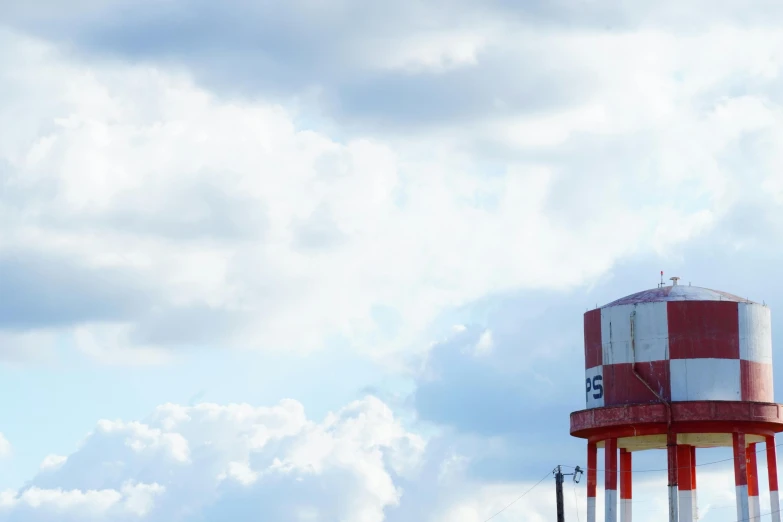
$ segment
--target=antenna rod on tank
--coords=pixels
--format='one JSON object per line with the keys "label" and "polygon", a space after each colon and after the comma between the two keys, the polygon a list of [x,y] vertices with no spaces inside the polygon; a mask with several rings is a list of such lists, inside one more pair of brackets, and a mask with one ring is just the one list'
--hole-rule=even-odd
{"label": "antenna rod on tank", "polygon": [[664,285],[664,271],[661,271],[660,273],[661,279],[660,283],[658,287],[658,288],[662,288]]}

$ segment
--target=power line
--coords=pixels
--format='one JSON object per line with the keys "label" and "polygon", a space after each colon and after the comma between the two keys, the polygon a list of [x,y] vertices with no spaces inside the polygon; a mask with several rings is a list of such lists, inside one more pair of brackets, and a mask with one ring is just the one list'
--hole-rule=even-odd
{"label": "power line", "polygon": [[[698,467],[733,461],[735,459],[732,457],[730,458],[724,459],[697,464],[695,464],[695,467]],[[658,468],[654,469],[646,469],[640,470],[636,469],[632,469],[630,473],[637,473],[660,472],[668,471],[668,468]],[[767,451],[765,446],[760,449],[756,449],[756,454],[763,453]],[[607,471],[603,469],[596,468],[596,472],[602,472]],[[685,469],[690,467],[688,466],[684,466],[675,468],[676,469]],[[783,442],[774,446],[776,447],[783,446]],[[563,465],[563,467],[574,468],[573,466]]]}
{"label": "power line", "polygon": [[[517,498],[490,517],[482,522],[488,522],[490,521],[505,511],[532,491],[544,481],[550,474],[548,471],[539,481]],[[696,467],[711,465],[726,462],[733,461],[734,457],[698,464],[696,464]],[[632,473],[659,472],[668,471],[668,468],[657,468],[659,469],[632,470]],[[579,520],[578,498],[576,491],[576,484],[574,484],[574,494],[577,519]],[[762,453],[767,451],[766,446],[761,447],[763,448],[755,450],[757,454]],[[759,514],[759,516],[766,516],[774,513],[781,512],[781,509],[767,513]],[[577,466],[561,465],[571,469],[576,469]],[[783,442],[774,446],[776,447],[783,446]],[[596,472],[605,470],[596,468]],[[682,467],[683,470],[689,467]]]}
{"label": "power line", "polygon": [[529,493],[544,481],[548,478],[551,472],[547,472],[542,479],[535,484],[521,495],[502,509],[484,521],[484,522],[488,522],[496,517],[506,510],[525,496]]}
{"label": "power line", "polygon": [[[489,522],[496,517],[501,514],[513,505],[531,492],[545,480],[549,476],[550,472],[547,472],[537,483],[532,486],[521,495],[500,510],[482,522]],[[575,505],[575,511],[577,516],[577,520],[580,521],[579,510],[579,505],[576,487],[576,482],[573,486]],[[758,513],[758,517],[765,517],[777,513],[783,512],[783,510],[775,510],[764,513]],[[731,508],[736,506],[730,505],[718,505],[714,506],[711,506],[711,509]],[[701,464],[706,465],[733,460],[733,459],[725,459]],[[635,504],[637,503],[650,502],[648,501],[640,501],[632,500],[631,502]],[[668,471],[664,469],[659,470],[640,470],[643,471]],[[576,468],[573,466],[563,465],[563,467]],[[780,447],[783,443],[776,445]],[[735,522],[742,522],[744,521],[738,520]],[[600,471],[604,470],[596,470]]]}
{"label": "power line", "polygon": [[[760,513],[753,517],[751,518],[758,518],[765,517],[771,515],[775,513],[779,513],[782,511],[780,510],[776,510],[764,513]],[[742,520],[738,520],[735,522],[745,522],[749,519],[744,519]]]}
{"label": "power line", "polygon": [[579,505],[577,493],[576,488],[576,482],[573,483],[573,488],[575,504],[575,509],[577,518],[577,522],[580,522],[579,509]]}

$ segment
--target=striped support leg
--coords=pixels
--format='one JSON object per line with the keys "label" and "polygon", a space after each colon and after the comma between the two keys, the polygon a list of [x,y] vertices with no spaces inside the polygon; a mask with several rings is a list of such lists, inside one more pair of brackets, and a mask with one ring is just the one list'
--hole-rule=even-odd
{"label": "striped support leg", "polygon": [[625,449],[620,449],[620,518],[621,522],[632,522],[632,453]]}
{"label": "striped support leg", "polygon": [[692,488],[693,508],[693,512],[692,516],[694,521],[698,520],[698,509],[697,494],[696,471],[696,447],[691,445],[691,480]]}
{"label": "striped support leg", "polygon": [[617,522],[617,438],[605,439],[605,522]]}
{"label": "striped support leg", "polygon": [[746,452],[746,462],[748,479],[749,517],[751,521],[756,522],[760,521],[760,508],[757,463],[756,446],[755,442],[747,445]]}
{"label": "striped support leg", "polygon": [[668,491],[669,509],[669,522],[678,522],[678,509],[679,505],[678,500],[678,468],[676,433],[669,432],[667,436]]}
{"label": "striped support leg", "polygon": [[587,469],[587,522],[596,522],[596,504],[597,482],[597,447],[595,442],[588,442]]}
{"label": "striped support leg", "polygon": [[749,503],[748,494],[745,440],[746,438],[744,433],[733,433],[733,449],[736,493],[737,517],[737,522],[745,522],[749,521]]}
{"label": "striped support leg", "polygon": [[771,518],[772,522],[781,522],[779,495],[778,492],[778,478],[776,460],[776,448],[774,436],[766,436],[767,462],[770,492],[771,512]]}
{"label": "striped support leg", "polygon": [[692,453],[691,446],[685,445],[679,445],[677,448],[678,482],[679,504],[679,522],[693,522],[693,506],[694,500],[693,496],[692,471],[692,461],[691,463]]}

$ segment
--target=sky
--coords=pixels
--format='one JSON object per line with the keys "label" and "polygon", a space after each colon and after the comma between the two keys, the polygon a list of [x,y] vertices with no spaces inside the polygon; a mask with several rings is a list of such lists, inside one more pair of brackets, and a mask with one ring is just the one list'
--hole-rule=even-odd
{"label": "sky", "polygon": [[[583,312],[656,285],[660,274],[764,302],[772,308],[773,346],[783,326],[783,282],[776,276],[783,258],[783,7],[777,2],[723,2],[511,1],[207,0],[0,0],[0,394],[6,398],[0,423],[0,521],[283,522],[540,522],[555,518],[554,466],[586,466],[586,444],[569,436],[569,413],[583,408]],[[698,478],[701,521],[734,522],[734,484],[726,450],[700,450]],[[667,512],[665,454],[653,451],[635,456],[634,515],[636,522],[661,521]],[[585,483],[566,482],[567,520],[585,519]],[[762,465],[762,513],[769,513]]]}

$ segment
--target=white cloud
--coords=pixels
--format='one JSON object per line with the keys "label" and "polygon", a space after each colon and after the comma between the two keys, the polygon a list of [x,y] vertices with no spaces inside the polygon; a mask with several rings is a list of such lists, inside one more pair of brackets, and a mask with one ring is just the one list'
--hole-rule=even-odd
{"label": "white cloud", "polygon": [[175,461],[184,463],[188,462],[190,452],[188,442],[183,436],[177,433],[170,433],[157,429],[151,428],[147,425],[137,422],[126,423],[119,421],[100,420],[96,429],[100,432],[108,435],[121,434],[125,436],[125,445],[137,453],[151,453],[170,458]]}
{"label": "white cloud", "polygon": [[485,330],[480,336],[475,348],[477,354],[481,355],[489,353],[493,349],[494,343],[491,330]]}
{"label": "white cloud", "polygon": [[414,34],[403,39],[395,46],[388,46],[388,42],[383,41],[375,45],[370,45],[366,61],[371,65],[378,65],[393,70],[398,69],[412,73],[432,72],[436,73],[462,67],[468,67],[477,64],[478,56],[485,43],[485,38],[481,32],[467,33],[460,33],[456,31],[445,31],[438,33]]}
{"label": "white cloud", "polygon": [[[306,418],[301,403],[288,399],[272,407],[255,407],[245,404],[183,406],[163,404],[144,422],[101,421],[72,456],[46,458],[58,466],[47,466],[25,489],[0,493],[0,520],[72,520],[161,522],[174,520],[189,521],[250,520],[260,517],[281,522],[311,520],[343,520],[351,522],[400,522],[410,519],[411,513],[428,522],[482,522],[500,512],[492,521],[550,520],[555,512],[554,481],[548,471],[542,481],[480,480],[470,466],[477,453],[448,450],[440,455],[424,438],[404,428],[388,407],[376,398],[370,397],[349,404],[318,422]],[[733,471],[727,462],[713,468],[705,456],[698,471],[700,513],[729,521],[724,515],[734,513]],[[637,473],[634,478],[634,518],[642,522],[656,522],[667,509],[665,473]],[[566,518],[586,518],[584,480],[578,486],[566,483]],[[188,461],[178,457],[166,440],[184,440],[190,450]],[[761,504],[767,506],[766,482],[761,472]],[[457,440],[441,434],[437,442],[450,448]],[[604,507],[602,492],[597,505],[599,519]],[[136,441],[144,440],[145,451],[139,451]],[[481,445],[494,444],[493,439],[483,439]]]}
{"label": "white cloud", "polygon": [[[489,180],[479,166],[437,156],[412,161],[384,143],[365,138],[339,143],[318,132],[297,129],[290,114],[280,107],[257,102],[226,102],[193,85],[185,76],[148,68],[104,64],[93,68],[67,60],[45,45],[6,32],[2,39],[18,51],[3,58],[11,96],[5,97],[1,111],[8,117],[24,109],[26,125],[3,134],[6,196],[0,204],[8,224],[0,241],[0,252],[41,252],[74,260],[100,277],[98,270],[117,270],[143,282],[138,310],[118,311],[115,318],[98,321],[86,314],[57,327],[60,333],[69,333],[85,353],[108,362],[140,363],[166,361],[160,347],[218,342],[222,345],[276,349],[312,349],[335,335],[378,348],[410,345],[444,307],[461,304],[489,293],[519,287],[560,287],[578,284],[603,272],[617,257],[649,247],[644,236],[657,233],[663,245],[689,238],[681,223],[709,223],[710,207],[687,210],[612,202],[578,230],[551,220],[547,206],[558,200],[559,173],[552,165],[511,165],[503,175]],[[400,314],[403,326],[396,339],[380,338],[370,311],[374,305],[389,306]],[[675,210],[681,217],[669,225],[665,218]],[[553,133],[568,128],[553,120]]]}
{"label": "white cloud", "polygon": [[[0,103],[2,119],[21,123],[0,131],[0,174],[6,196],[0,202],[4,226],[0,255],[69,260],[93,286],[128,279],[133,285],[97,296],[66,318],[41,318],[31,326],[18,317],[1,334],[12,355],[35,336],[69,336],[84,353],[106,362],[129,364],[158,363],[170,360],[163,348],[214,345],[263,349],[309,350],[335,338],[376,353],[425,344],[423,334],[441,312],[491,294],[524,288],[566,288],[595,280],[621,258],[644,253],[667,254],[713,227],[736,206],[750,201],[778,205],[782,200],[778,172],[781,159],[774,144],[783,122],[771,89],[780,71],[776,31],[712,28],[681,36],[651,29],[635,33],[531,27],[511,21],[469,17],[448,30],[416,31],[375,65],[405,72],[467,70],[518,59],[534,68],[501,79],[513,85],[537,74],[542,49],[569,74],[553,76],[560,85],[580,84],[579,96],[536,110],[491,110],[461,126],[435,126],[402,136],[336,138],[303,126],[314,107],[302,106],[302,114],[255,98],[223,99],[194,83],[185,70],[76,59],[43,43],[12,33],[3,33],[3,83],[7,92]],[[759,136],[752,179],[734,169],[740,143]],[[381,328],[371,313],[377,305],[396,311],[400,326],[393,335]],[[737,77],[751,86],[739,96],[721,95]],[[514,89],[493,94],[498,107],[514,107],[506,95]],[[67,293],[52,283],[38,301]],[[490,81],[477,69],[475,82]]]}
{"label": "white cloud", "polygon": [[152,508],[157,497],[165,493],[165,488],[157,484],[143,484],[127,481],[120,489],[86,490],[42,489],[34,486],[17,493],[13,492],[5,492],[0,498],[0,518],[23,512],[24,520],[46,520],[54,518],[61,520],[91,520],[104,519],[115,520],[138,519],[146,516]]}
{"label": "white cloud", "polygon": [[64,464],[67,460],[67,456],[62,456],[54,454],[50,454],[45,457],[40,466],[40,471],[53,470],[58,468]]}
{"label": "white cloud", "polygon": [[402,491],[395,483],[398,477],[414,476],[425,448],[424,438],[406,431],[384,403],[370,396],[330,414],[320,423],[306,419],[301,404],[288,399],[273,407],[256,407],[240,404],[221,405],[205,404],[190,407],[168,404],[159,407],[146,422],[100,421],[75,453],[67,457],[48,456],[44,469],[29,486],[17,492],[5,492],[0,503],[0,520],[23,512],[26,520],[44,520],[48,516],[82,516],[97,520],[217,520],[212,517],[252,511],[276,520],[298,520],[311,515],[317,520],[384,521],[384,510],[398,504]]}
{"label": "white cloud", "polygon": [[224,480],[229,478],[234,480],[245,486],[248,486],[254,483],[258,478],[258,473],[254,472],[247,463],[239,462],[229,462],[227,471],[218,476],[218,480]]}

